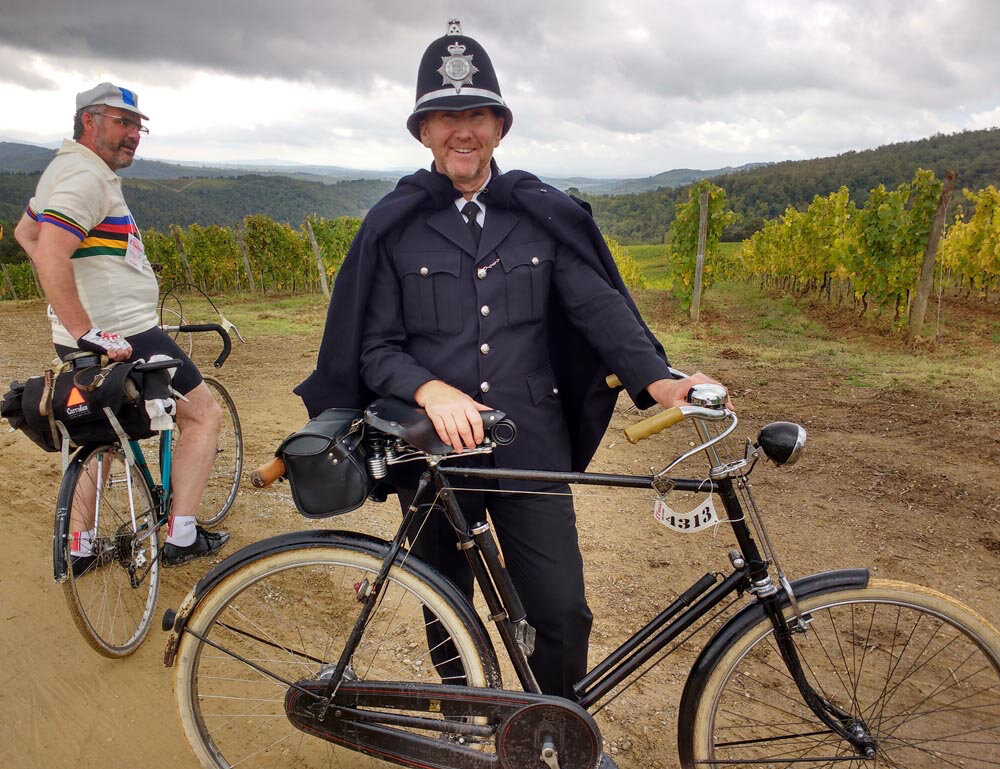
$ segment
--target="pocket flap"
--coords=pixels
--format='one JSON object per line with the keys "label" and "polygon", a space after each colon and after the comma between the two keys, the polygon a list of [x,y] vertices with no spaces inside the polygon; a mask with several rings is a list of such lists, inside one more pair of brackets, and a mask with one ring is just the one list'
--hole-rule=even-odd
{"label": "pocket flap", "polygon": [[554,259],[553,244],[549,241],[534,241],[529,243],[513,244],[500,244],[496,250],[505,271],[509,272],[515,268],[524,266],[537,267],[546,262],[550,262]]}
{"label": "pocket flap", "polygon": [[527,375],[526,379],[532,402],[537,405],[548,396],[558,396],[558,390],[553,368],[550,366]]}
{"label": "pocket flap", "polygon": [[394,255],[394,260],[400,277],[408,275],[418,275],[424,277],[442,273],[459,276],[462,256],[460,250],[408,251],[397,250]]}

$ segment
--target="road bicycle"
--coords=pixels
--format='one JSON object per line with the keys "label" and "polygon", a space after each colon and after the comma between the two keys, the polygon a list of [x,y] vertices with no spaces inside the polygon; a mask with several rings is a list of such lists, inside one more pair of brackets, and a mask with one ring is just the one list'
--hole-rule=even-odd
{"label": "road bicycle", "polygon": [[[185,737],[204,767],[380,767],[392,765],[464,769],[595,769],[602,758],[602,735],[591,713],[703,629],[704,644],[688,674],[679,705],[677,742],[681,767],[994,767],[1000,764],[1000,632],[974,610],[935,590],[871,577],[867,569],[828,571],[792,580],[785,576],[748,479],[760,458],[788,466],[802,454],[806,431],[792,422],[771,423],[732,460],[723,460],[719,446],[738,425],[722,387],[699,385],[689,395],[690,405],[669,409],[626,429],[633,443],[682,421],[692,421],[699,443],[650,476],[466,467],[438,437],[421,410],[391,399],[376,401],[351,427],[374,479],[398,462],[426,462],[416,495],[391,542],[351,531],[315,530],[280,535],[246,547],[214,568],[162,622],[170,634],[164,662],[175,667],[175,694]],[[647,489],[657,496],[658,517],[680,531],[729,526],[739,547],[728,552],[726,573],[706,573],[575,684],[573,700],[541,695],[527,662],[535,640],[486,520],[467,521],[455,495],[457,481],[476,483],[511,480]],[[456,587],[405,549],[406,533],[416,531],[427,514],[446,515],[467,558],[521,690],[504,688],[498,656],[481,617]],[[515,431],[501,412],[483,412],[488,438],[474,453],[488,454]],[[665,505],[677,492],[710,493],[713,501],[683,515]],[[672,477],[678,464],[700,453],[710,459],[707,477]],[[259,470],[262,485],[283,473],[279,459]],[[728,617],[713,633],[703,627],[725,609]],[[335,446],[329,461],[344,459]]]}
{"label": "road bicycle", "polygon": [[[72,616],[84,639],[99,653],[112,659],[134,653],[148,633],[154,614],[160,579],[160,534],[169,519],[172,497],[170,477],[175,430],[162,431],[157,442],[130,440],[118,424],[112,423],[119,437],[113,444],[82,445],[68,462],[59,489],[55,520],[53,547],[55,581],[61,584]],[[242,472],[242,435],[235,404],[222,384],[209,376],[204,379],[223,407],[223,419],[212,475],[196,519],[205,525],[216,525],[230,512]],[[73,559],[73,531],[82,529],[80,522],[93,520],[92,557],[85,560]],[[224,346],[214,365],[221,368],[232,348],[229,334],[218,324],[183,325],[184,332],[216,332]],[[178,366],[181,360],[170,360],[137,364],[136,370],[147,371]],[[155,477],[146,454],[155,454],[159,472]]]}

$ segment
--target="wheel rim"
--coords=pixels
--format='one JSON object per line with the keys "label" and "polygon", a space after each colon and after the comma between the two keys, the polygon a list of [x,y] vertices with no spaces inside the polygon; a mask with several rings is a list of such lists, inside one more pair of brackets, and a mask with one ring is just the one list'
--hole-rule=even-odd
{"label": "wheel rim", "polygon": [[888,596],[836,600],[829,598],[809,606],[812,621],[807,634],[794,636],[807,678],[818,694],[865,723],[876,742],[876,758],[864,761],[848,743],[825,728],[803,703],[782,661],[769,625],[758,625],[755,641],[729,662],[728,671],[715,691],[706,732],[712,742],[696,765],[729,766],[748,761],[757,766],[898,766],[910,769],[1000,765],[1000,667],[996,639],[983,643],[968,626],[944,607]]}
{"label": "wheel rim", "polygon": [[[154,612],[159,580],[158,541],[155,534],[140,542],[134,538],[124,457],[119,448],[113,451],[104,448],[96,450],[84,459],[74,480],[70,506],[70,519],[87,517],[86,509],[96,509],[96,536],[92,549],[95,559],[85,571],[75,577],[72,572],[72,525],[66,548],[66,556],[69,573],[65,588],[74,618],[87,639],[97,650],[109,656],[122,656],[136,649],[148,631]],[[148,488],[137,471],[131,473],[131,492],[138,529],[149,530],[155,520],[155,507]],[[98,476],[103,480],[99,506],[95,493]]]}
{"label": "wheel rim", "polygon": [[[373,579],[381,562],[363,554],[346,551],[331,559],[299,561],[268,568],[231,598],[191,623],[209,639],[291,681],[314,677],[334,664],[360,610],[355,587]],[[182,717],[190,743],[206,766],[340,766],[362,769],[392,765],[304,734],[293,727],[283,713],[286,686],[217,650],[199,643],[187,662],[193,672],[177,687],[182,709],[190,708],[191,720]],[[347,675],[367,680],[442,682],[429,652],[419,582],[396,569],[382,591],[382,600],[367,629]],[[446,610],[436,611],[431,627],[442,627],[455,638],[468,685],[485,685],[485,674],[473,642],[458,620]]]}
{"label": "wheel rim", "polygon": [[221,383],[210,377],[205,377],[205,381],[223,412],[212,471],[205,488],[197,517],[198,522],[206,527],[218,524],[229,512],[237,494],[242,473],[243,457],[243,444],[241,427],[235,405],[230,396]]}

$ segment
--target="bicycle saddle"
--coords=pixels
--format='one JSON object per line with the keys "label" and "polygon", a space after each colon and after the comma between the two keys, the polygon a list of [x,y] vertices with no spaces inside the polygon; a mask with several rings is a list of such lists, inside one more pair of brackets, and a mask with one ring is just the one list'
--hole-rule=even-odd
{"label": "bicycle saddle", "polygon": [[[427,454],[441,455],[454,454],[453,448],[440,440],[432,423],[423,409],[396,398],[389,397],[376,400],[365,409],[364,416],[366,424],[391,436],[400,438]],[[480,412],[486,430],[500,423],[505,417],[504,412],[492,410]]]}

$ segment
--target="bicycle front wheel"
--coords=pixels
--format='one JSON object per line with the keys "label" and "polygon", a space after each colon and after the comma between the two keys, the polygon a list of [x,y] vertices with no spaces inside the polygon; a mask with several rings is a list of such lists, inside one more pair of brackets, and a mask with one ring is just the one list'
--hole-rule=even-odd
{"label": "bicycle front wheel", "polygon": [[[137,469],[128,470],[121,446],[83,447],[73,458],[60,486],[55,531],[56,540],[64,550],[68,574],[62,588],[72,617],[86,641],[100,654],[113,658],[129,655],[141,644],[151,625],[159,584],[159,548],[154,498],[141,473]],[[90,556],[73,558],[74,540],[89,540]]]}
{"label": "bicycle front wheel", "polygon": [[206,485],[196,519],[199,524],[209,527],[219,524],[228,514],[236,498],[242,474],[243,458],[243,440],[240,421],[233,399],[221,382],[210,376],[203,376],[204,380],[222,410],[222,418],[212,470]]}
{"label": "bicycle front wheel", "polygon": [[810,620],[807,633],[793,636],[807,679],[819,695],[863,722],[876,743],[876,756],[864,760],[850,745],[823,725],[804,703],[780,656],[770,621],[766,618],[735,639],[706,678],[689,735],[690,754],[681,756],[683,767],[905,767],[909,769],[1000,767],[1000,634],[989,622],[968,607],[936,591],[904,583],[874,580],[865,588],[813,595],[799,604]]}
{"label": "bicycle front wheel", "polygon": [[[186,624],[176,658],[175,694],[185,735],[204,768],[293,766],[301,768],[341,766],[359,769],[395,766],[298,731],[285,715],[284,702],[288,682],[317,677],[337,662],[361,609],[356,593],[361,586],[373,583],[383,558],[375,547],[353,540],[342,545],[303,545],[256,558],[217,585],[193,611]],[[345,676],[355,680],[404,681],[485,686],[497,681],[495,656],[470,607],[427,566],[412,558],[391,570]]]}

